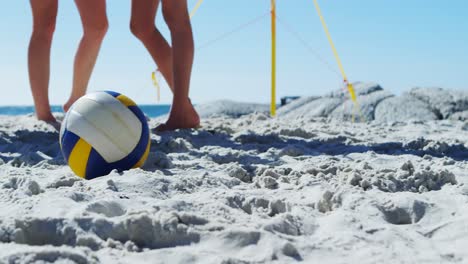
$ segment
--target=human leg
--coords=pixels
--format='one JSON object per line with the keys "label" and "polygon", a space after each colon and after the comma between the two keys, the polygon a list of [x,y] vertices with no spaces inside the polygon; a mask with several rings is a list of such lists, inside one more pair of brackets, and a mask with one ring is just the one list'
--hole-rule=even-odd
{"label": "human leg", "polygon": [[172,49],[166,39],[162,35],[155,25],[155,18],[160,1],[161,0],[132,0],[131,17],[130,28],[132,33],[141,41],[152,57],[169,86],[173,92],[173,80],[172,57]]}
{"label": "human leg", "polygon": [[55,29],[58,6],[58,0],[30,0],[33,16],[33,30],[28,51],[28,67],[30,84],[36,111],[36,115],[39,120],[54,122],[55,120],[52,114],[50,108],[48,93],[50,74],[50,60],[51,46],[53,35]]}
{"label": "human leg", "polygon": [[172,46],[172,52],[173,86],[174,97],[168,121],[159,130],[172,130],[180,128],[193,128],[198,126],[200,122],[199,117],[189,99],[189,91],[192,68],[194,56],[194,43],[192,29],[186,0],[180,0],[176,1],[170,0],[162,0],[163,16],[171,32]]}
{"label": "human leg", "polygon": [[69,107],[78,99],[86,93],[87,87],[99,53],[100,48],[108,28],[108,22],[106,12],[106,0],[95,0],[91,1],[87,0],[74,0],[79,11],[83,28],[83,36],[81,40],[75,57],[72,90],[70,97],[64,106],[64,110],[68,111]]}

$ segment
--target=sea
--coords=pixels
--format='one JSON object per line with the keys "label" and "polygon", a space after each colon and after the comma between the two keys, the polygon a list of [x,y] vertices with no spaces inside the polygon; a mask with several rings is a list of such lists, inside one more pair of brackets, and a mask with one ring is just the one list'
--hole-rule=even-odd
{"label": "sea", "polygon": [[[169,113],[170,105],[139,105],[140,109],[145,113],[145,115],[152,118],[161,116]],[[33,114],[35,111],[33,106],[0,106],[0,115],[24,115]],[[52,113],[53,112],[63,113],[63,110],[61,106],[51,106]]]}

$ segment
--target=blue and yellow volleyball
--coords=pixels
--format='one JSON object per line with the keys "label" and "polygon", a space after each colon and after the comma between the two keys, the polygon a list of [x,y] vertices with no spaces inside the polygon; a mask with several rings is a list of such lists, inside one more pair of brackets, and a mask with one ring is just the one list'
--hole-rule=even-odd
{"label": "blue and yellow volleyball", "polygon": [[123,171],[143,166],[148,156],[150,148],[150,134],[146,117],[134,101],[124,95],[109,91],[90,93],[82,97],[74,103],[67,113],[63,121],[60,133],[60,144],[63,156],[75,174],[80,177],[87,179],[91,179],[109,174],[113,170]]}

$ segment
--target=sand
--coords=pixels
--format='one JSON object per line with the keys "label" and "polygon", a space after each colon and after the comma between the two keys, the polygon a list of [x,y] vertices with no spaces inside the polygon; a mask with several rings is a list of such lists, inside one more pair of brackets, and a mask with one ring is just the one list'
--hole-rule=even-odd
{"label": "sand", "polygon": [[[295,263],[468,263],[468,186],[468,122],[452,119],[440,120],[356,123],[329,118],[298,115],[292,118],[291,112],[273,119],[262,113],[254,113],[236,117],[222,115],[203,119],[203,129],[178,131],[153,136],[150,156],[144,168],[109,175],[90,181],[82,180],[73,174],[61,156],[56,129],[29,116],[0,116],[0,263]],[[298,103],[300,108],[317,99],[310,98]],[[155,126],[159,119],[151,119],[150,126]]]}

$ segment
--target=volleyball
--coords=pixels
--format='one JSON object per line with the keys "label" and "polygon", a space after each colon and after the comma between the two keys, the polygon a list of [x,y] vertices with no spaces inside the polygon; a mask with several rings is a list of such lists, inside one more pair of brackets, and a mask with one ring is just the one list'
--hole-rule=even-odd
{"label": "volleyball", "polygon": [[88,93],[76,101],[68,111],[62,123],[59,140],[62,154],[72,170],[77,176],[87,179],[91,179],[109,174],[113,170],[123,171],[142,166],[148,157],[150,146],[150,134],[146,117],[140,109],[130,98],[116,92],[108,91]]}

